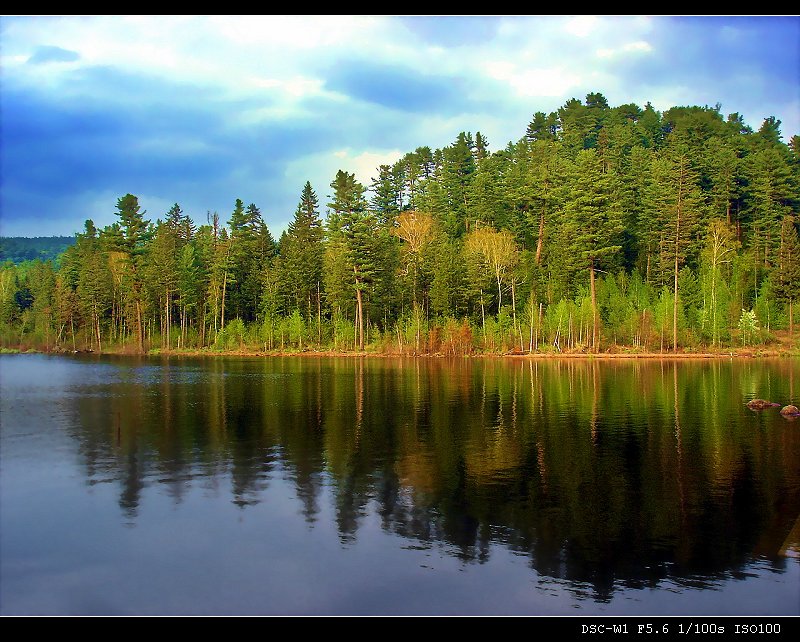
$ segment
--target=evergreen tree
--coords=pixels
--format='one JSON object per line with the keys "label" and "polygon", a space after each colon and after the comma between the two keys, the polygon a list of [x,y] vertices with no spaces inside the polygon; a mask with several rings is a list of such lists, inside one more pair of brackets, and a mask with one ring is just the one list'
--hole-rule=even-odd
{"label": "evergreen tree", "polygon": [[283,271],[284,282],[288,285],[293,306],[304,314],[308,322],[314,314],[318,319],[318,326],[321,319],[323,258],[324,254],[322,222],[319,216],[317,196],[310,183],[306,181],[293,219],[281,243],[281,254],[284,266]]}
{"label": "evergreen tree", "polygon": [[153,298],[156,303],[155,307],[159,312],[161,332],[161,348],[167,350],[171,348],[170,334],[172,323],[172,315],[173,301],[178,285],[178,242],[177,229],[173,228],[168,219],[165,223],[158,222],[155,234],[151,243],[145,266],[146,283],[153,294]]}
{"label": "evergreen tree", "polygon": [[596,293],[595,272],[602,265],[610,261],[621,250],[622,214],[616,196],[615,176],[604,172],[601,160],[595,150],[584,150],[579,153],[575,168],[577,173],[571,184],[569,199],[566,206],[564,227],[562,231],[564,243],[568,246],[567,251],[574,257],[576,270],[588,270],[593,317],[592,350],[599,350],[599,316]]}
{"label": "evergreen tree", "polygon": [[333,237],[334,257],[339,266],[338,273],[350,272],[352,288],[355,292],[356,302],[355,312],[358,348],[363,351],[365,346],[364,308],[365,293],[372,284],[378,270],[378,226],[376,218],[367,210],[364,194],[366,190],[360,183],[355,180],[355,175],[339,170],[331,186],[334,191],[333,202],[329,204],[329,231]]}
{"label": "evergreen tree", "polygon": [[[530,347],[547,335],[561,346],[576,347],[591,333],[592,349],[599,349],[601,318],[607,338],[643,347],[652,346],[657,334],[677,348],[680,336],[719,347],[728,341],[741,318],[747,341],[756,340],[753,322],[769,331],[786,310],[792,322],[798,278],[796,270],[797,225],[790,217],[800,206],[799,137],[781,143],[780,122],[769,117],[755,133],[736,112],[723,119],[719,107],[677,106],[660,115],[650,104],[610,107],[603,94],[592,92],[583,103],[573,98],[556,113],[536,112],[522,139],[490,154],[485,136],[461,131],[454,143],[442,149],[419,147],[392,165],[381,165],[371,187],[369,209],[363,186],[349,172],[337,172],[324,230],[311,184],[305,184],[294,218],[277,245],[257,206],[238,199],[226,230],[215,213],[199,230],[176,202],[156,226],[147,221],[136,197],[128,193],[117,200],[117,221],[100,231],[91,223],[53,264],[37,261],[0,268],[0,341],[5,345],[61,346],[66,341],[96,350],[132,339],[141,352],[161,324],[162,348],[174,347],[176,314],[181,321],[178,345],[242,345],[260,334],[265,344],[302,346],[316,316],[318,343],[323,344],[323,314],[329,311],[334,344],[364,347],[371,328],[396,327],[401,345],[413,323],[418,350],[423,345],[424,325],[431,322],[431,346],[438,345],[437,337],[470,336],[469,327],[448,316],[483,318],[485,345],[499,348],[521,339],[515,311],[524,309]],[[236,317],[235,327],[219,335],[227,320]]]}
{"label": "evergreen tree", "polygon": [[780,130],[781,121],[772,115],[764,120],[754,138],[757,145],[763,148],[774,147],[781,147],[781,140],[782,136]]}
{"label": "evergreen tree", "polygon": [[382,165],[378,167],[379,175],[373,182],[371,187],[373,194],[371,201],[372,210],[376,213],[379,221],[384,224],[392,220],[400,210],[402,183],[398,180],[398,176],[389,165]]}
{"label": "evergreen tree", "polygon": [[648,210],[644,221],[652,237],[658,235],[660,272],[662,276],[662,283],[666,285],[666,277],[672,267],[673,293],[673,349],[677,351],[679,271],[696,242],[696,230],[703,217],[705,207],[697,182],[697,175],[690,163],[687,144],[680,134],[672,135],[670,144],[652,164],[652,179]]}
{"label": "evergreen tree", "polygon": [[245,321],[253,321],[255,317],[262,291],[262,276],[276,252],[276,244],[263,219],[259,208],[252,203],[245,208],[242,199],[237,199],[229,221],[230,231],[230,271],[226,286],[227,297],[234,316]]}
{"label": "evergreen tree", "polygon": [[141,273],[143,258],[148,242],[152,234],[149,223],[144,218],[145,212],[141,212],[137,196],[127,194],[118,200],[116,208],[120,220],[121,238],[121,249],[125,256],[128,268],[123,286],[125,301],[125,313],[129,320],[129,325],[136,329],[137,345],[139,352],[144,352],[145,324],[146,311],[144,307],[143,294],[143,281]]}
{"label": "evergreen tree", "polygon": [[461,132],[454,143],[442,150],[443,163],[440,179],[447,201],[444,224],[446,229],[452,236],[457,237],[470,229],[470,219],[473,215],[469,201],[470,186],[474,178],[477,167],[473,153],[474,147],[474,142],[468,133]]}
{"label": "evergreen tree", "polygon": [[479,131],[476,132],[475,141],[474,154],[476,162],[479,166],[489,155],[488,148],[489,143],[485,136]]}
{"label": "evergreen tree", "polygon": [[54,309],[54,301],[56,282],[56,275],[51,261],[44,262],[37,259],[32,264],[27,274],[28,286],[33,299],[31,307],[32,322],[34,331],[39,340],[44,340],[45,349],[49,349],[51,344],[51,338],[55,338],[53,334],[53,322],[55,318]]}
{"label": "evergreen tree", "polygon": [[90,321],[89,331],[92,338],[90,343],[97,346],[97,351],[102,351],[102,339],[101,320],[108,306],[110,298],[111,282],[106,256],[101,250],[99,245],[96,228],[91,220],[86,220],[84,233],[78,235],[76,246],[78,254],[79,263],[77,289],[78,302],[86,316]]}
{"label": "evergreen tree", "polygon": [[563,191],[567,181],[569,163],[562,155],[560,143],[534,143],[531,149],[528,182],[532,202],[529,211],[532,226],[537,230],[536,257],[536,264],[540,265],[542,261],[545,241],[549,228],[555,224],[555,218],[563,197]]}
{"label": "evergreen tree", "polygon": [[178,348],[186,348],[187,334],[190,322],[190,312],[198,309],[200,298],[201,266],[194,243],[187,243],[183,247],[178,258],[177,273],[177,286],[180,321],[180,335]]}
{"label": "evergreen tree", "polygon": [[732,207],[739,195],[740,174],[739,161],[736,150],[719,138],[711,138],[705,144],[705,156],[704,161],[711,184],[710,192],[712,213],[717,216],[725,216],[728,225],[732,225]]}
{"label": "evergreen tree", "polygon": [[642,147],[656,149],[661,147],[664,136],[664,126],[661,113],[655,110],[649,101],[647,102],[641,116],[637,121],[636,128],[641,138]]}
{"label": "evergreen tree", "polygon": [[433,314],[439,316],[458,316],[466,310],[465,298],[466,286],[466,268],[459,242],[451,240],[446,234],[440,233],[432,241],[429,246],[432,274],[430,290],[430,306]]}
{"label": "evergreen tree", "polygon": [[793,338],[793,305],[800,295],[800,239],[794,217],[786,215],[782,220],[777,271],[774,287],[775,292],[780,299],[788,304],[789,312],[789,330],[790,344]]}
{"label": "evergreen tree", "polygon": [[122,248],[132,257],[137,257],[141,256],[147,243],[151,236],[148,232],[148,222],[143,218],[146,212],[142,212],[136,196],[127,194],[118,200],[116,208],[121,227],[123,242]]}
{"label": "evergreen tree", "polygon": [[555,112],[548,115],[540,111],[534,114],[532,119],[527,128],[525,138],[530,142],[545,140],[555,140],[559,129],[558,124],[558,116]]}
{"label": "evergreen tree", "polygon": [[781,219],[790,212],[790,204],[793,200],[792,173],[785,154],[773,147],[766,147],[748,157],[750,197],[750,244],[765,269],[773,264],[773,256],[779,243]]}

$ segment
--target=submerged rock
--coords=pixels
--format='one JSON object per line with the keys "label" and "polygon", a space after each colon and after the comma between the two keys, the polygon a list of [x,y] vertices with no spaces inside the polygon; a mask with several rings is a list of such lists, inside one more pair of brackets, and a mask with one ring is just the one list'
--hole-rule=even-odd
{"label": "submerged rock", "polygon": [[745,405],[752,410],[762,410],[771,407],[779,407],[780,404],[761,399],[753,399]]}

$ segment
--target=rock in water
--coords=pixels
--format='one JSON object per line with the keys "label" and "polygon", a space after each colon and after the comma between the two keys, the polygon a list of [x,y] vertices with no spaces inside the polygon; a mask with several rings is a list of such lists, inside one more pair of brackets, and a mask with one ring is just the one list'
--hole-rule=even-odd
{"label": "rock in water", "polygon": [[796,417],[800,416],[800,410],[797,406],[791,405],[787,405],[780,410],[780,414],[786,417]]}
{"label": "rock in water", "polygon": [[752,410],[762,410],[771,407],[777,407],[781,405],[779,404],[768,401],[761,399],[753,399],[745,405]]}

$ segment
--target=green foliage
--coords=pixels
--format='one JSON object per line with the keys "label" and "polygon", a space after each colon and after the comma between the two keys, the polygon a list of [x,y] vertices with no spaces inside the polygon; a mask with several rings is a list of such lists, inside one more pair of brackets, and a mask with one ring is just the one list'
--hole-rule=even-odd
{"label": "green foliage", "polygon": [[754,310],[746,310],[742,309],[738,324],[738,328],[740,337],[741,345],[746,346],[751,345],[757,341],[759,333],[759,323]]}
{"label": "green foliage", "polygon": [[282,281],[292,306],[300,310],[309,319],[316,314],[321,302],[321,285],[323,273],[324,252],[322,223],[319,217],[317,197],[309,182],[306,182],[295,214],[281,243],[281,257],[283,262]]}
{"label": "green foliage", "polygon": [[245,346],[245,340],[247,335],[247,331],[244,323],[240,318],[235,318],[228,322],[217,334],[215,346],[218,350],[242,350]]}
{"label": "green foliage", "polygon": [[53,237],[37,237],[33,238],[19,237],[0,237],[0,264],[9,261],[16,264],[37,259],[42,261],[55,260],[69,247],[75,243],[75,237],[51,236]]}
{"label": "green foliage", "polygon": [[355,326],[352,320],[348,319],[339,312],[333,314],[332,320],[333,350],[351,350],[355,348],[356,344],[355,340],[356,336]]}
{"label": "green foliage", "polygon": [[[147,350],[160,340],[162,350],[191,347],[244,350],[375,349],[454,354],[477,350],[496,351],[715,348],[764,340],[791,327],[800,279],[800,240],[795,215],[800,207],[798,137],[782,144],[778,121],[768,117],[755,133],[736,112],[724,119],[717,108],[684,106],[658,113],[651,104],[611,106],[601,92],[589,92],[583,101],[573,97],[555,112],[536,111],[521,139],[493,152],[482,133],[460,132],[452,144],[440,149],[419,146],[393,164],[377,167],[369,191],[346,170],[336,172],[324,227],[316,193],[306,181],[292,221],[277,244],[257,206],[237,199],[226,226],[215,212],[199,228],[176,202],[159,222],[150,223],[132,193],[116,200],[117,222],[100,230],[90,220],[57,260],[0,264],[0,341],[4,347],[36,346],[42,349]],[[0,251],[24,247],[19,239],[3,239]],[[41,249],[44,238],[29,243]]]}
{"label": "green foliage", "polygon": [[774,290],[779,299],[788,303],[797,301],[800,297],[800,237],[794,216],[784,216],[781,227],[780,245]]}
{"label": "green foliage", "polygon": [[294,310],[291,316],[285,319],[285,323],[286,331],[290,344],[300,349],[303,347],[303,341],[306,329],[305,323],[302,316],[298,310]]}
{"label": "green foliage", "polygon": [[753,310],[761,328],[767,333],[780,328],[781,329],[787,327],[788,321],[788,313],[784,315],[777,296],[775,295],[772,277],[768,277],[762,282]]}

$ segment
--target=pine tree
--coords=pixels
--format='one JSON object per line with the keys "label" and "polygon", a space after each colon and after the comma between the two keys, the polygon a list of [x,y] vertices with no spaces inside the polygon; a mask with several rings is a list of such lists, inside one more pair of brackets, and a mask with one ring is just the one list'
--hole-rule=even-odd
{"label": "pine tree", "polygon": [[229,300],[234,316],[245,321],[255,320],[263,287],[262,276],[276,252],[276,244],[263,219],[259,208],[253,202],[245,208],[242,199],[237,199],[229,221],[230,231],[230,272],[226,288],[226,296]]}
{"label": "pine tree", "polygon": [[528,183],[532,202],[529,212],[531,219],[531,225],[537,230],[536,257],[536,264],[541,265],[549,226],[553,226],[557,210],[562,200],[562,193],[567,180],[569,163],[563,157],[560,143],[543,142],[533,144],[530,153],[530,158]]}
{"label": "pine tree", "polygon": [[154,291],[154,298],[157,303],[156,309],[160,310],[162,349],[170,350],[171,346],[170,331],[171,333],[173,300],[178,286],[178,241],[177,230],[173,228],[168,219],[165,223],[159,222],[148,253],[145,271],[148,286]]}
{"label": "pine tree", "polygon": [[177,284],[180,326],[179,348],[186,348],[186,339],[190,321],[190,311],[197,309],[200,297],[201,267],[193,241],[184,245],[178,257],[177,268]]}
{"label": "pine tree", "polygon": [[554,112],[548,115],[540,111],[533,114],[533,118],[529,124],[525,135],[526,141],[533,142],[543,140],[555,140],[558,132],[558,115]]}
{"label": "pine tree", "polygon": [[796,196],[792,187],[792,173],[785,153],[773,147],[767,147],[750,156],[748,160],[751,201],[750,224],[750,244],[765,269],[773,264],[773,255],[779,243],[781,220],[789,211],[789,205]]}
{"label": "pine tree", "polygon": [[732,206],[739,196],[740,184],[740,162],[736,150],[725,142],[716,137],[706,141],[704,162],[711,184],[710,194],[711,198],[711,211],[714,216],[724,216],[728,225],[732,225]]}
{"label": "pine tree", "polygon": [[111,280],[106,257],[100,248],[95,227],[93,221],[87,220],[85,224],[85,233],[79,234],[76,244],[79,262],[78,269],[77,296],[79,304],[90,321],[90,328],[92,339],[91,344],[96,343],[98,352],[102,351],[102,342],[101,319],[107,309],[110,300]]}
{"label": "pine tree", "polygon": [[281,243],[281,254],[283,262],[283,279],[288,287],[294,308],[299,309],[308,322],[316,314],[318,321],[318,332],[321,319],[322,291],[321,285],[324,253],[322,224],[319,216],[317,196],[310,183],[306,182],[293,218]]}
{"label": "pine tree", "polygon": [[339,170],[331,186],[334,191],[333,202],[329,203],[329,232],[333,238],[332,246],[335,260],[341,266],[337,273],[350,272],[356,299],[356,325],[359,351],[365,348],[364,308],[365,292],[372,283],[377,271],[378,248],[376,242],[378,238],[378,227],[377,220],[367,209],[364,196],[365,188],[355,180],[355,175]]}
{"label": "pine tree", "polygon": [[132,258],[141,256],[147,243],[152,235],[148,233],[148,222],[144,218],[145,212],[140,211],[140,207],[137,196],[127,194],[118,200],[116,208],[120,221],[123,238],[123,248]]}
{"label": "pine tree", "polygon": [[373,182],[371,186],[373,194],[371,201],[371,207],[378,217],[379,222],[384,224],[392,220],[400,212],[402,183],[398,180],[398,176],[389,165],[380,165],[378,168],[378,176]]}
{"label": "pine tree", "polygon": [[461,132],[454,143],[442,150],[443,163],[440,177],[440,183],[446,195],[447,201],[445,228],[452,236],[457,237],[470,230],[470,220],[473,215],[468,197],[470,185],[474,179],[477,168],[473,154],[474,142],[469,133]]}
{"label": "pine tree", "polygon": [[652,238],[658,236],[660,272],[662,276],[662,284],[666,284],[666,277],[671,268],[673,285],[673,349],[677,351],[678,317],[679,300],[678,296],[679,284],[678,279],[680,269],[695,246],[697,228],[704,215],[705,205],[697,183],[697,174],[690,164],[688,146],[679,133],[671,137],[670,144],[652,164],[652,181],[650,188],[648,211],[644,221]]}
{"label": "pine tree", "polygon": [[124,295],[126,302],[126,315],[130,321],[129,326],[135,327],[139,352],[144,352],[145,322],[142,269],[143,257],[152,234],[149,223],[144,218],[145,212],[141,212],[137,196],[127,194],[118,200],[116,208],[120,220],[121,236],[121,250],[124,252],[128,268],[124,282]]}
{"label": "pine tree", "polygon": [[793,305],[800,295],[800,239],[794,217],[786,215],[782,220],[777,271],[775,279],[774,289],[779,299],[786,302],[789,308],[789,335],[791,344],[793,337]]}
{"label": "pine tree", "polygon": [[583,150],[578,155],[575,168],[577,172],[572,182],[565,213],[565,220],[562,232],[564,242],[575,261],[574,266],[576,270],[588,270],[593,316],[592,349],[598,351],[600,342],[599,331],[599,316],[596,293],[595,272],[602,265],[610,261],[621,250],[622,214],[616,195],[615,175],[603,172],[603,165],[596,150]]}

